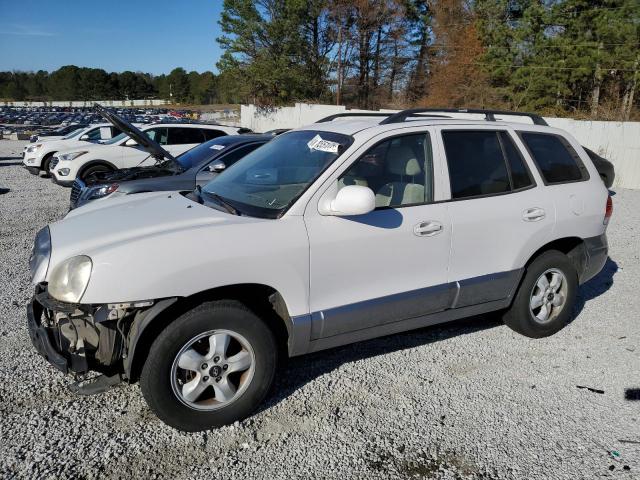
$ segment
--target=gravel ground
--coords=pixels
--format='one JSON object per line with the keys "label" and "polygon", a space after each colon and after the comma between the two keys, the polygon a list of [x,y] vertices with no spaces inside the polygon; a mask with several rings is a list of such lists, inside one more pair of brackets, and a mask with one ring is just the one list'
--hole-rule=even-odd
{"label": "gravel ground", "polygon": [[[294,359],[282,368],[273,391],[263,409],[244,422],[206,433],[184,434],[167,427],[152,415],[136,386],[125,385],[92,397],[76,397],[66,389],[70,380],[61,376],[31,349],[25,323],[25,306],[30,296],[27,260],[36,230],[64,215],[69,191],[22,170],[18,156],[24,142],[0,141],[0,477],[7,478],[348,478],[527,479],[640,478],[640,335],[638,324],[640,309],[640,191],[618,191],[614,198],[615,210],[609,230],[611,258],[601,274],[580,289],[579,315],[567,328],[549,339],[531,340],[513,333],[492,315],[388,337]],[[580,385],[604,391],[600,393],[576,387]]]}

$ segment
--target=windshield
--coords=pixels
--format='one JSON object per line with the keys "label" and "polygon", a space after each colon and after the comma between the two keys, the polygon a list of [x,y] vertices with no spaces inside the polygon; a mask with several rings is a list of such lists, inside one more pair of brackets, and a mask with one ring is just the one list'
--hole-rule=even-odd
{"label": "windshield", "polygon": [[85,128],[79,128],[75,130],[74,130],[63,138],[64,139],[70,139],[75,137],[85,130]]}
{"label": "windshield", "polygon": [[347,149],[354,140],[348,136],[330,132],[306,131],[294,131],[278,137],[246,156],[202,188],[203,193],[215,194],[226,201],[242,213],[267,218],[279,218],[319,175]]}

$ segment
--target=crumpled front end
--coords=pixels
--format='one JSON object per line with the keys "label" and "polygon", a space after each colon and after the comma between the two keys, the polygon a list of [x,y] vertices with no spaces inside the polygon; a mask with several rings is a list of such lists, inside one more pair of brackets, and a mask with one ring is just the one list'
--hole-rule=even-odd
{"label": "crumpled front end", "polygon": [[80,376],[94,370],[109,376],[121,374],[123,370],[122,366],[125,353],[125,333],[122,327],[128,312],[124,309],[111,308],[107,305],[76,305],[58,301],[49,295],[45,284],[37,284],[34,297],[27,307],[27,318],[29,334],[36,350],[56,368],[64,373],[72,373]]}

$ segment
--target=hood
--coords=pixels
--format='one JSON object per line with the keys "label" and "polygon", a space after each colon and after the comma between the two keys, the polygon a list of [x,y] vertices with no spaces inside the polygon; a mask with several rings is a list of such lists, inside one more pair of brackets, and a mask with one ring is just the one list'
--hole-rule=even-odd
{"label": "hood", "polygon": [[54,257],[62,259],[75,255],[84,254],[91,256],[92,253],[115,245],[163,236],[177,232],[181,235],[190,235],[189,231],[195,231],[202,227],[220,224],[244,223],[260,220],[250,217],[238,217],[194,202],[186,198],[178,191],[144,193],[92,202],[69,212],[64,219],[50,225],[53,255],[51,265],[56,264]]}
{"label": "hood", "polygon": [[[306,231],[300,216],[290,223],[249,217],[240,217],[192,202],[176,191],[145,193],[93,202],[70,212],[64,219],[49,226],[51,235],[51,256],[46,281],[56,266],[66,259],[79,255],[88,255],[92,261],[91,279],[81,302],[91,304],[125,301],[129,299],[153,299],[185,295],[191,292],[206,289],[216,276],[217,281],[230,280],[234,283],[247,283],[249,275],[255,282],[257,277],[265,276],[275,268],[288,269],[279,261],[268,269],[260,270],[262,262],[273,262],[273,245],[287,255],[291,255],[292,230],[277,227],[282,224],[295,228],[295,238],[301,241],[300,251],[302,258],[308,250]],[[240,264],[257,266],[258,272],[251,268],[236,268]],[[267,278],[257,278],[264,282]]]}
{"label": "hood", "polygon": [[135,126],[120,117],[114,113],[95,103],[94,108],[100,115],[134,140],[143,148],[153,156],[158,159],[165,158],[169,160],[175,160],[173,156],[159,145],[158,143],[151,139]]}

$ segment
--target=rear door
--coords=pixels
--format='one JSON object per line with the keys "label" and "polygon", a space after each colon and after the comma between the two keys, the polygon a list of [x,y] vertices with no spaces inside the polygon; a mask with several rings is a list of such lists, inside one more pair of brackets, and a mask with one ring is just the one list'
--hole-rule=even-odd
{"label": "rear door", "polygon": [[544,191],[545,187],[529,166],[521,151],[519,140],[508,128],[475,127],[442,127],[439,134],[440,146],[446,159],[450,193],[448,209],[453,228],[449,277],[449,282],[459,282],[460,290],[454,307],[460,307],[504,299],[513,294],[526,259],[551,237],[555,223],[554,201]]}
{"label": "rear door", "polygon": [[[124,143],[121,148],[122,152],[122,165],[118,168],[130,168],[140,166],[148,166],[156,164],[156,160],[148,150],[138,144],[134,146],[126,146]],[[165,148],[168,140],[168,134],[167,127],[155,127],[150,129],[144,130],[144,134]]]}

